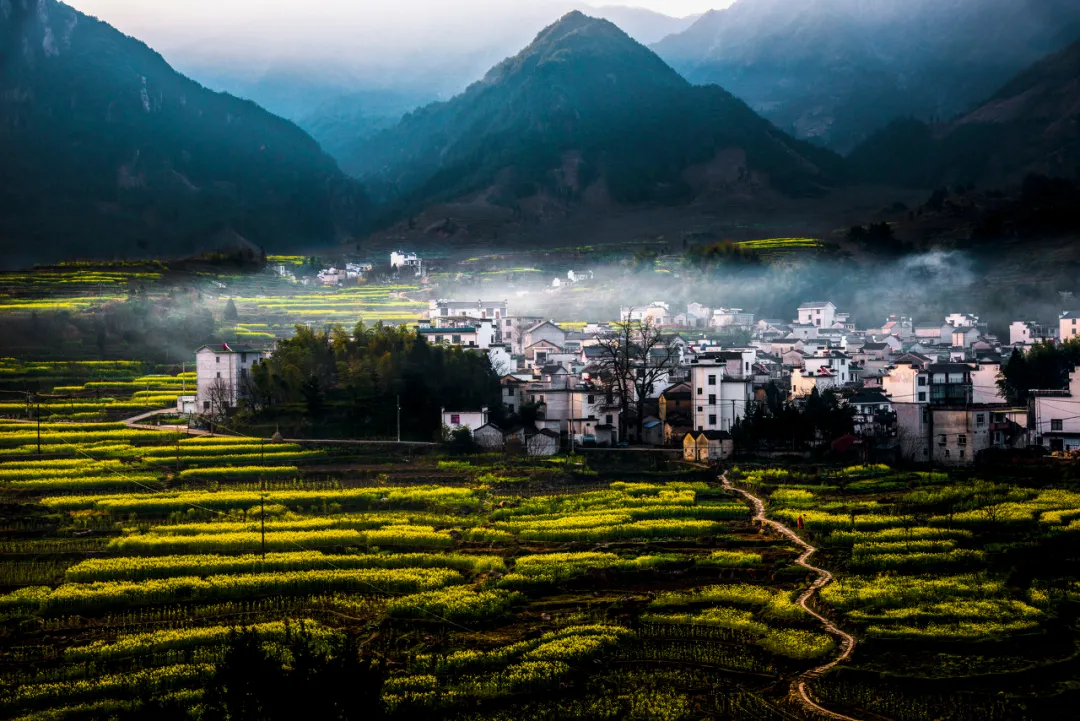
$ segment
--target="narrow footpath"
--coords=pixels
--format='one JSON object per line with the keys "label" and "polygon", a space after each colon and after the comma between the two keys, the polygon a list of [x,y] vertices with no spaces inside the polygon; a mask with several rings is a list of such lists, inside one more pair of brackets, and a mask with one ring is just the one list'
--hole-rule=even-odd
{"label": "narrow footpath", "polygon": [[768,525],[804,550],[795,563],[818,575],[816,579],[798,598],[796,603],[821,623],[827,632],[840,640],[840,654],[827,664],[806,671],[792,679],[791,693],[802,705],[813,713],[840,721],[858,721],[851,717],[828,710],[818,704],[810,697],[807,687],[808,681],[824,674],[853,655],[856,644],[855,638],[842,630],[827,618],[810,607],[808,601],[821,589],[833,581],[833,575],[828,571],[809,564],[808,560],[818,549],[805,541],[786,526],[765,516],[765,504],[761,499],[742,489],[734,487],[729,480],[726,471],[721,477],[724,488],[739,494],[751,502],[754,510],[753,520]]}

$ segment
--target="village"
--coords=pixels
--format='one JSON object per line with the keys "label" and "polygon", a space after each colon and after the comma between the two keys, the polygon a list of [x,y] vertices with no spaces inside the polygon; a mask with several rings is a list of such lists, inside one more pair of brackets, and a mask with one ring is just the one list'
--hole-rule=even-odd
{"label": "village", "polygon": [[[486,355],[500,379],[503,408],[443,408],[442,423],[447,432],[466,430],[480,448],[492,450],[517,442],[531,455],[547,455],[583,447],[651,447],[681,449],[687,461],[720,461],[735,455],[738,426],[777,398],[800,408],[812,398],[829,396],[851,416],[850,431],[834,438],[817,433],[810,447],[887,461],[949,466],[971,465],[988,451],[1038,449],[1061,454],[1080,449],[1080,368],[1072,372],[1068,389],[1033,389],[1024,403],[1011,403],[999,383],[1002,368],[1014,351],[1080,337],[1080,311],[1062,311],[1055,326],[1020,320],[1011,323],[1008,339],[993,336],[977,314],[959,311],[928,323],[893,314],[877,326],[858,329],[848,313],[829,301],[806,301],[789,318],[759,318],[739,308],[711,308],[695,302],[681,308],[662,301],[622,308],[616,321],[563,323],[521,311],[528,303],[518,300],[433,299],[414,331],[429,344],[458,347]],[[204,347],[197,352],[198,393],[178,400],[178,409],[189,413],[234,407],[242,400],[245,374],[270,351],[244,346]],[[371,262],[320,271],[319,280],[331,284],[372,270]],[[389,266],[421,276],[425,262],[412,253],[394,252]],[[551,283],[555,291],[593,278],[590,271],[573,271]],[[794,443],[759,450],[776,453],[799,451]],[[519,420],[505,428],[492,419],[495,415]],[[613,382],[613,373],[632,376],[628,383]],[[626,334],[622,346],[615,342],[621,331]]]}

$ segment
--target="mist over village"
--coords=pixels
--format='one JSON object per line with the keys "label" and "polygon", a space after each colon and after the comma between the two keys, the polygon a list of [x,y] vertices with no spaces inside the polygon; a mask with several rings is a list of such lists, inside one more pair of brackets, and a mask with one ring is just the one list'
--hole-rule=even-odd
{"label": "mist over village", "polygon": [[632,721],[1000,721],[1072,718],[1080,696],[1080,4],[1066,0],[626,0],[625,6],[582,0],[344,2],[0,0],[0,631],[0,716],[21,721],[261,720]]}

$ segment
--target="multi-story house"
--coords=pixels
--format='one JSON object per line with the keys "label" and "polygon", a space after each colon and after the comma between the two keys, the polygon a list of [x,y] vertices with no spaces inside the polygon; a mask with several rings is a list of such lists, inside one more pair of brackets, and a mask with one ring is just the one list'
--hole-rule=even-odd
{"label": "multi-story house", "polygon": [[257,349],[244,345],[231,346],[226,343],[219,346],[204,346],[196,351],[197,394],[196,399],[196,407],[200,413],[219,414],[236,407],[237,403],[243,398],[251,369],[270,356],[270,351]]}
{"label": "multi-story house", "polygon": [[1057,329],[1031,321],[1015,321],[1010,324],[1010,336],[1009,343],[1013,346],[1029,346],[1035,343],[1051,341],[1057,337]]}
{"label": "multi-story house", "polygon": [[690,383],[692,391],[693,428],[698,431],[730,431],[736,421],[749,413],[753,402],[753,366],[756,360],[756,350],[744,349],[700,356],[690,363]]}
{"label": "multi-story house", "polygon": [[815,301],[801,304],[798,309],[798,325],[804,325],[814,326],[820,328],[829,328],[833,326],[836,321],[836,307],[832,302]]}
{"label": "multi-story house", "polygon": [[1080,337],[1080,311],[1067,311],[1062,314],[1059,319],[1059,330],[1058,337],[1062,342]]}
{"label": "multi-story house", "polygon": [[492,300],[488,301],[479,300],[475,301],[431,300],[429,304],[428,318],[433,321],[439,317],[465,317],[477,319],[483,319],[498,320],[506,317],[508,304],[506,300],[496,301]]}
{"label": "multi-story house", "polygon": [[1074,369],[1070,375],[1070,384],[1067,390],[1044,390],[1034,391],[1029,405],[1029,427],[1033,430],[1038,442],[1053,451],[1068,451],[1080,448],[1080,369]]}

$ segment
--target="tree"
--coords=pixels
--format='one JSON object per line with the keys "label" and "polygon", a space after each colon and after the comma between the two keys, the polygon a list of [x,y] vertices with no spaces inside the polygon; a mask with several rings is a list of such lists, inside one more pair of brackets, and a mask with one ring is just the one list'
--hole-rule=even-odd
{"label": "tree", "polygon": [[621,411],[620,418],[620,438],[625,438],[628,420],[627,411],[633,406],[636,412],[635,424],[638,438],[642,436],[646,400],[653,394],[658,381],[668,376],[674,367],[678,354],[676,348],[666,340],[659,327],[654,324],[651,318],[647,317],[644,321],[625,321],[613,324],[613,331],[595,337],[602,354],[599,361],[601,381],[609,390],[613,401]]}
{"label": "tree", "polygon": [[238,312],[234,301],[230,297],[226,304],[223,313],[223,320],[231,322],[235,322],[239,320]]}
{"label": "tree", "polygon": [[203,721],[291,721],[299,717],[331,721],[377,720],[383,718],[380,697],[386,674],[383,667],[362,656],[356,641],[342,635],[327,640],[315,637],[300,627],[287,632],[285,640],[280,646],[264,645],[258,633],[250,630],[233,632],[224,660],[218,666],[204,693]]}
{"label": "tree", "polygon": [[228,410],[234,406],[233,390],[226,379],[218,377],[214,379],[208,387],[207,393],[208,409],[204,409],[204,414],[213,424],[220,424],[226,422],[228,415]]}
{"label": "tree", "polygon": [[1034,344],[1026,355],[1019,349],[1014,350],[1009,360],[1003,367],[998,380],[998,386],[1011,403],[1025,403],[1032,390],[1061,390],[1068,386],[1071,372],[1080,365],[1080,339],[1071,339],[1062,343],[1051,342]]}

